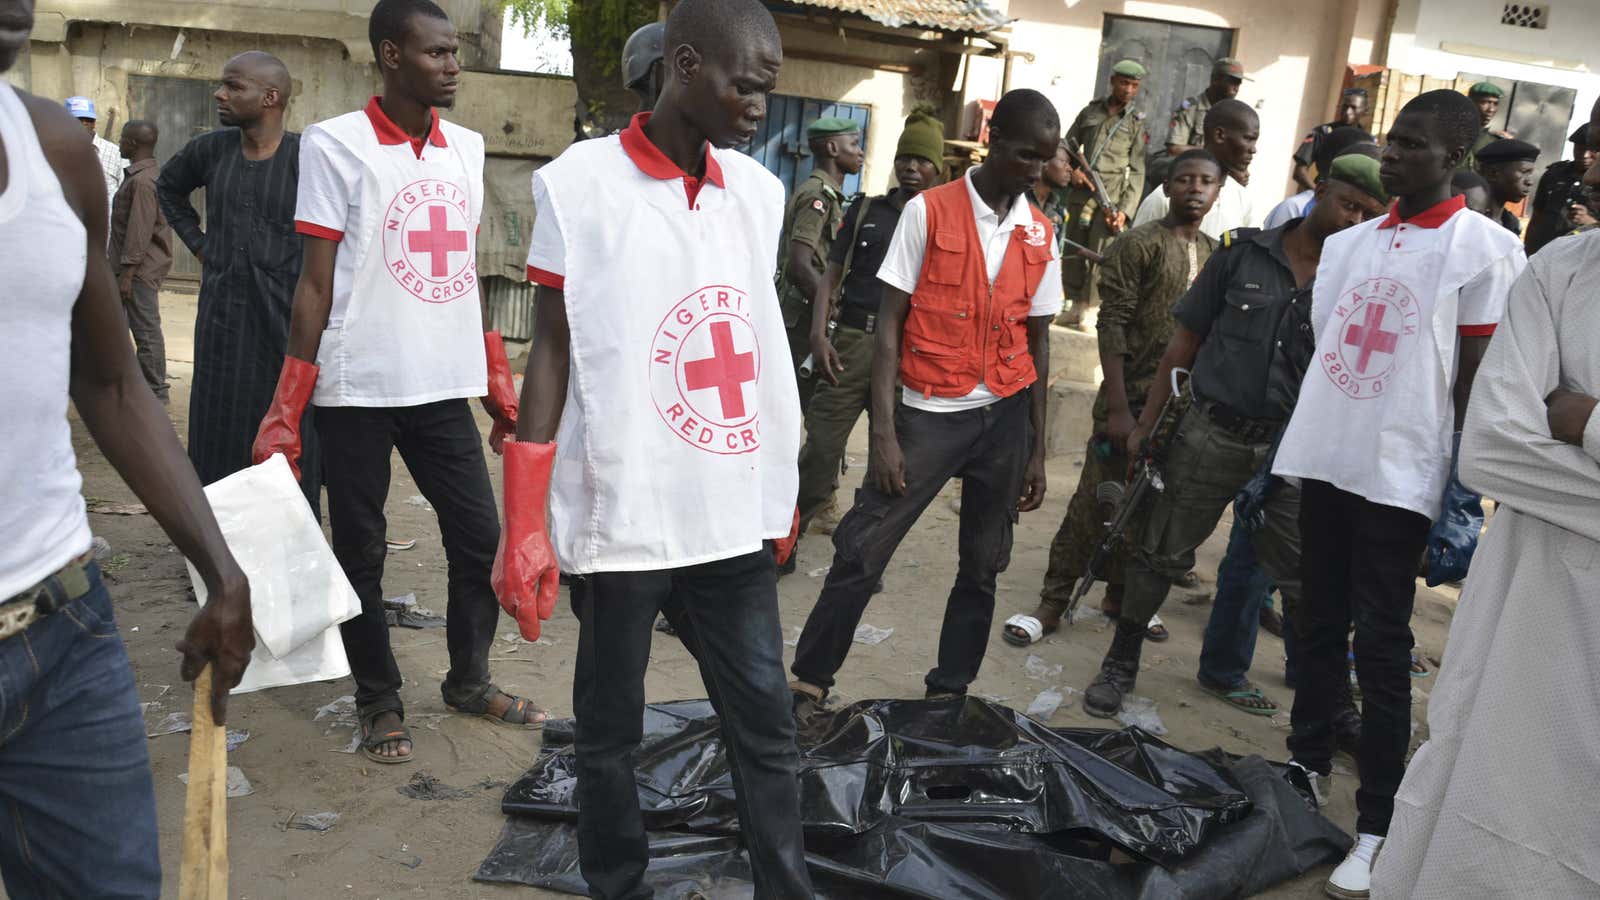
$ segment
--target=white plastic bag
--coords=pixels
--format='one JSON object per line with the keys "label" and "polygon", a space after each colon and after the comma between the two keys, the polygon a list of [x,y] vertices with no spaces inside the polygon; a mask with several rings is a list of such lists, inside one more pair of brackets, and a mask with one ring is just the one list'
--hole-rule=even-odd
{"label": "white plastic bag", "polygon": [[[360,602],[329,547],[284,457],[276,454],[262,464],[237,472],[204,488],[229,549],[250,581],[253,623],[257,642],[249,667],[235,693],[342,677],[350,672],[336,625],[360,614]],[[191,563],[188,570],[201,606],[207,602],[207,589]]]}

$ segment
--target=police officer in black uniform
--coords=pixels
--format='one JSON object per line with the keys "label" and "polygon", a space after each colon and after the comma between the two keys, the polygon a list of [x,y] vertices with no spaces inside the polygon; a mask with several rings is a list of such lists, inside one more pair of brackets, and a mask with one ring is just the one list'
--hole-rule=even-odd
{"label": "police officer in black uniform", "polygon": [[1572,227],[1568,220],[1567,210],[1575,204],[1586,206],[1589,201],[1582,179],[1595,158],[1589,147],[1588,124],[1583,124],[1568,137],[1573,149],[1573,158],[1552,163],[1540,178],[1534,195],[1531,218],[1525,236],[1526,252],[1531,255],[1555,238],[1569,232]]}

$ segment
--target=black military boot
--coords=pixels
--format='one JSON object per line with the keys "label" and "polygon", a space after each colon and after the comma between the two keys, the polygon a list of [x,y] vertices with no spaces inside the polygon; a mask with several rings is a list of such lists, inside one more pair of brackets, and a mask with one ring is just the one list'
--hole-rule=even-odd
{"label": "black military boot", "polygon": [[1124,695],[1134,687],[1139,667],[1139,659],[1147,628],[1144,623],[1131,623],[1119,618],[1114,637],[1097,676],[1085,692],[1084,709],[1091,715],[1102,718],[1112,718],[1120,711]]}

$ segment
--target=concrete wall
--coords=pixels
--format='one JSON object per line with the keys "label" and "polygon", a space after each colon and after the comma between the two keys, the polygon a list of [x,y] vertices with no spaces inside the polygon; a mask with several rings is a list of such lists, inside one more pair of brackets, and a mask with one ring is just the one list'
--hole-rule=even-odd
{"label": "concrete wall", "polygon": [[[944,94],[937,84],[939,61],[936,53],[923,49],[890,46],[860,37],[840,38],[780,17],[785,59],[778,78],[777,93],[865,105],[873,111],[866,139],[868,153],[862,175],[863,190],[876,195],[892,186],[894,150],[905,118],[919,102],[939,106]],[[901,69],[916,69],[916,73],[875,68],[874,64]]]}
{"label": "concrete wall", "polygon": [[1411,74],[1452,77],[1461,72],[1568,87],[1578,92],[1569,129],[1587,121],[1589,110],[1600,93],[1600,49],[1593,38],[1600,33],[1600,4],[1592,0],[1542,0],[1550,7],[1549,28],[1537,30],[1499,24],[1502,0],[1398,0],[1394,30],[1385,64]]}
{"label": "concrete wall", "polygon": [[[1007,14],[1019,20],[1011,25],[1011,49],[1034,53],[1034,60],[1016,59],[1010,86],[1036,88],[1051,98],[1067,122],[1089,101],[1104,94],[1107,86],[1095,83],[1102,32],[1107,13],[1236,30],[1235,52],[1253,80],[1245,83],[1238,98],[1257,108],[1263,125],[1257,155],[1252,166],[1250,192],[1261,216],[1290,192],[1291,156],[1308,129],[1330,118],[1343,75],[1352,36],[1357,32],[1369,46],[1374,42],[1373,22],[1382,17],[1357,0],[1290,0],[1194,0],[1188,3],[1148,2],[1144,0],[1011,0]],[[1001,66],[993,60],[969,60],[966,99],[993,99],[1000,94]],[[1151,120],[1164,126],[1172,110],[1145,109]]]}

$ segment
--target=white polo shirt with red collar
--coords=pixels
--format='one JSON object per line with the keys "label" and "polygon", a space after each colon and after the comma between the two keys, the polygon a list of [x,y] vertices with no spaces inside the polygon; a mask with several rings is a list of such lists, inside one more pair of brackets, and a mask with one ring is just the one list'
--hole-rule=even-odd
{"label": "white polo shirt with red collar", "polygon": [[689,177],[651,142],[643,130],[649,114],[639,114],[621,134],[577,143],[532,176],[536,216],[527,267],[532,281],[563,291],[570,336],[570,377],[551,485],[551,534],[562,571],[575,574],[676,568],[748,554],[790,531],[797,491],[801,414],[773,279],[785,199],[782,183],[748,156],[707,146],[704,177]]}
{"label": "white polo shirt with red collar", "polygon": [[1386,218],[1368,222],[1330,236],[1324,244],[1313,289],[1312,321],[1318,344],[1273,467],[1276,475],[1319,480],[1372,501],[1437,518],[1450,467],[1455,413],[1452,393],[1458,366],[1458,336],[1489,336],[1504,315],[1510,285],[1527,264],[1520,241],[1499,223],[1466,209],[1459,196],[1403,221],[1394,207]]}
{"label": "white polo shirt with red collar", "polygon": [[484,144],[480,134],[439,119],[436,110],[428,137],[412,138],[383,113],[375,96],[364,109],[310,126],[301,137],[296,222],[298,233],[338,242],[332,291],[332,309],[316,358],[320,370],[312,403],[319,406],[397,407],[486,395],[488,382],[474,247],[483,203]]}

